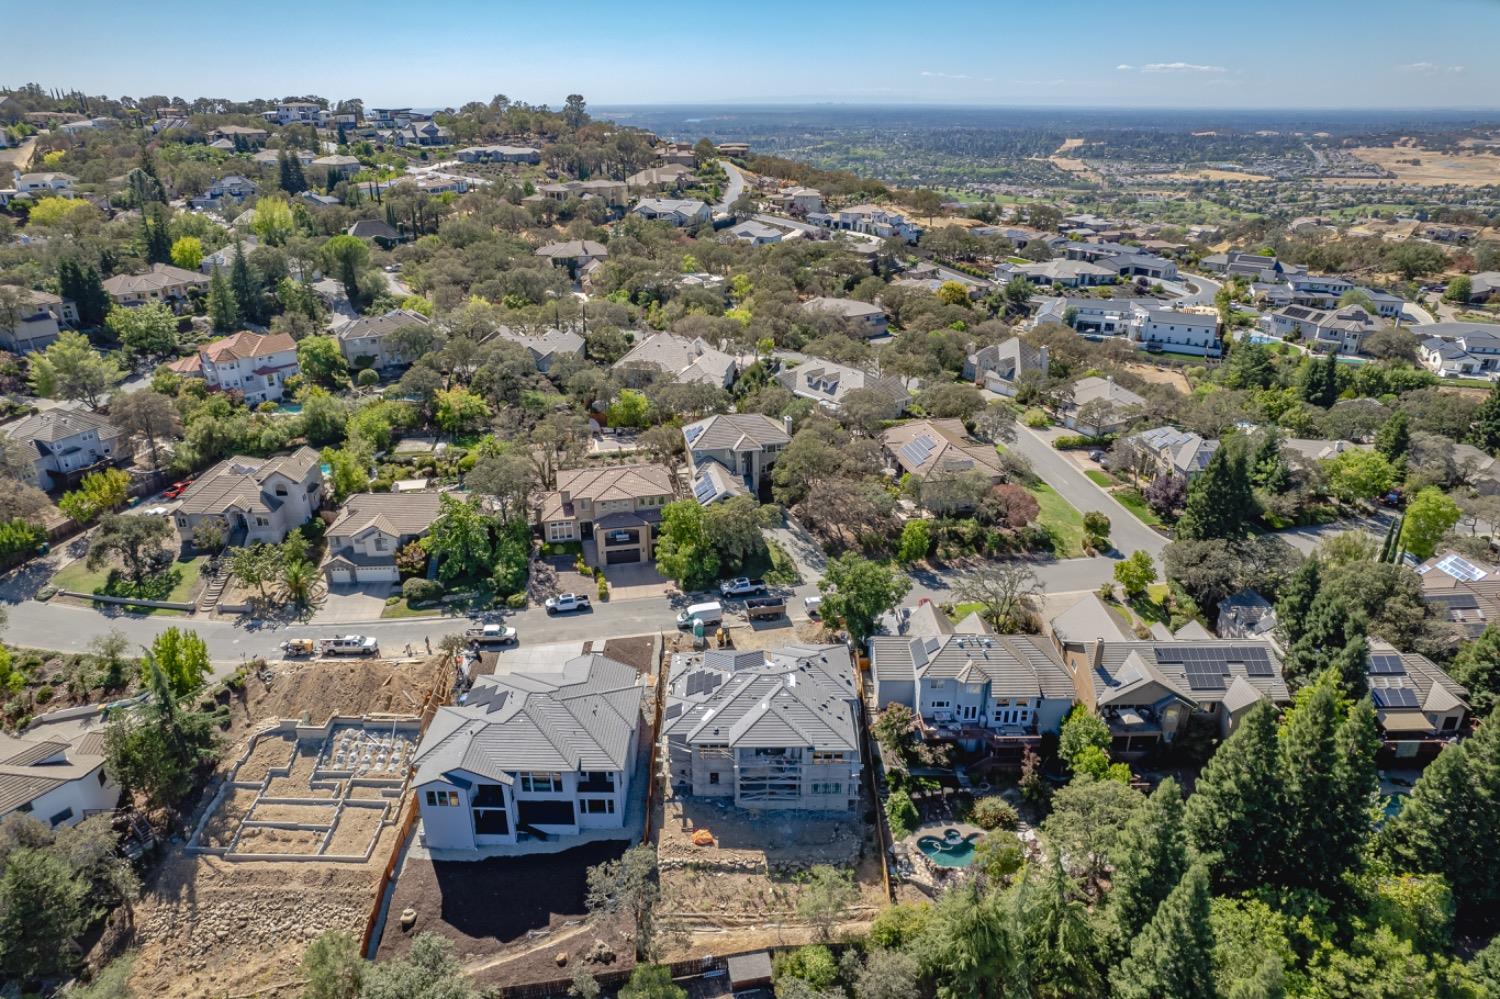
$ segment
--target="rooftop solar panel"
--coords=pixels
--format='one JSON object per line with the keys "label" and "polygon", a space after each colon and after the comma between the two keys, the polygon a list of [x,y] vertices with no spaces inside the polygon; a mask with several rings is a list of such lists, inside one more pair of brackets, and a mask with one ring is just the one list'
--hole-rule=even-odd
{"label": "rooftop solar panel", "polygon": [[1373,675],[1399,675],[1405,673],[1405,669],[1401,656],[1393,654],[1383,653],[1369,656],[1369,673]]}
{"label": "rooftop solar panel", "polygon": [[1449,554],[1439,561],[1435,567],[1459,581],[1474,582],[1483,579],[1489,574],[1457,554]]}

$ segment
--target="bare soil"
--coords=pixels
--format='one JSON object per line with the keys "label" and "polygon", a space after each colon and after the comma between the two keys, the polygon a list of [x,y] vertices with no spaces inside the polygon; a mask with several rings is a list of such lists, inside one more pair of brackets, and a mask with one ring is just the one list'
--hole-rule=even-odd
{"label": "bare soil", "polygon": [[1192,388],[1184,373],[1180,369],[1140,363],[1127,363],[1123,366],[1130,372],[1151,383],[1169,385],[1186,395],[1191,394]]}
{"label": "bare soil", "polygon": [[356,856],[365,854],[376,831],[384,820],[385,812],[382,808],[345,806],[340,813],[324,852],[328,856]]}
{"label": "bare soil", "polygon": [[335,813],[335,805],[312,805],[269,803],[262,802],[254,807],[247,818],[252,822],[292,823],[327,827],[333,824]]}
{"label": "bare soil", "polygon": [[[1415,145],[1400,145],[1392,147],[1361,147],[1350,150],[1356,157],[1378,165],[1395,174],[1398,182],[1435,186],[1445,185],[1484,186],[1500,184],[1500,157],[1481,153],[1446,154],[1429,151]],[[1387,180],[1341,178],[1329,181],[1338,184],[1361,183],[1391,183]]]}
{"label": "bare soil", "polygon": [[246,854],[281,854],[312,855],[317,853],[325,833],[321,831],[305,830],[292,830],[276,828],[248,826],[242,829],[236,852]]}
{"label": "bare soil", "polygon": [[205,825],[200,838],[202,846],[214,848],[228,848],[242,821],[249,812],[255,801],[256,792],[246,789],[232,788],[228,792],[210,820]]}
{"label": "bare soil", "polygon": [[263,738],[257,740],[250,754],[236,773],[236,780],[243,782],[264,781],[272,769],[286,768],[294,757],[296,750],[296,741],[289,736],[283,739]]}

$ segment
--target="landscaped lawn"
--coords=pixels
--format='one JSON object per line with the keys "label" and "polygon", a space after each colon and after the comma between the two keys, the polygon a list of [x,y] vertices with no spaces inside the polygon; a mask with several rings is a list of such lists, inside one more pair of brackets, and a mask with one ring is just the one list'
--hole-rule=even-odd
{"label": "landscaped lawn", "polygon": [[1082,514],[1069,503],[1048,484],[1041,482],[1027,488],[1038,501],[1040,509],[1037,521],[1053,538],[1055,555],[1060,558],[1081,557],[1084,553],[1083,543],[1085,534]]}
{"label": "landscaped lawn", "polygon": [[407,599],[403,596],[397,602],[385,605],[382,610],[381,619],[391,619],[423,617],[437,615],[442,613],[441,605],[413,608],[409,606]]}
{"label": "landscaped lawn", "polygon": [[[140,584],[132,585],[121,576],[110,586],[111,565],[97,570],[90,570],[82,558],[65,567],[53,577],[52,586],[77,592],[175,602],[187,602],[195,588],[207,556],[200,555],[184,561],[176,561],[163,573],[149,577]],[[167,609],[142,607],[145,612],[168,615],[182,612]]]}
{"label": "landscaped lawn", "polygon": [[1128,488],[1117,491],[1112,494],[1116,500],[1149,527],[1157,528],[1166,527],[1165,521],[1150,508],[1139,491],[1133,488]]}
{"label": "landscaped lawn", "polygon": [[1088,469],[1084,473],[1091,481],[1098,485],[1107,489],[1113,485],[1115,481],[1113,477],[1108,473],[1100,470]]}

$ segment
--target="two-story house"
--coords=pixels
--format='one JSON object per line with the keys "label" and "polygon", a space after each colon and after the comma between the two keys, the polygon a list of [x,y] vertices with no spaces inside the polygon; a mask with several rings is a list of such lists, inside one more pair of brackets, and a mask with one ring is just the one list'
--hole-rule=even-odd
{"label": "two-story house", "polygon": [[844,645],[809,645],[770,650],[710,650],[672,656],[662,724],[664,753],[669,779],[677,793],[731,800],[735,806],[749,810],[788,809],[847,813],[859,806],[862,765],[858,697],[850,651]]}
{"label": "two-story house", "polygon": [[685,425],[683,431],[695,496],[704,506],[725,496],[704,490],[703,484],[716,481],[704,469],[705,462],[717,465],[744,490],[756,496],[769,481],[769,472],[777,457],[790,441],[790,420],[779,422],[762,414],[744,413],[740,414],[719,414]]}
{"label": "two-story house", "polygon": [[[40,724],[16,736],[0,733],[0,822],[12,815],[28,815],[53,828],[73,826],[87,818],[113,811],[120,802],[120,786],[105,770],[107,764],[103,725],[84,722],[82,727]],[[68,735],[52,734],[67,727]]]}
{"label": "two-story house", "polygon": [[673,471],[660,465],[642,464],[565,470],[557,473],[557,488],[542,497],[538,522],[542,537],[549,542],[582,541],[586,563],[598,566],[652,561],[655,533],[661,520],[661,508],[673,499]]}
{"label": "two-story house", "polygon": [[1493,379],[1500,376],[1500,324],[1457,322],[1445,322],[1420,327],[1420,332],[1426,336],[1419,346],[1418,355],[1422,364],[1440,377],[1473,377]]}
{"label": "two-story house", "polygon": [[131,457],[123,433],[103,417],[90,412],[54,409],[28,416],[0,430],[4,435],[17,443],[32,460],[31,483],[48,492],[71,488],[87,473]]}
{"label": "two-story house", "polygon": [[1445,745],[1458,739],[1468,714],[1467,690],[1428,658],[1416,653],[1401,653],[1388,643],[1372,642],[1366,664],[1366,676],[1383,740],[1383,752],[1393,761],[1427,762]]}
{"label": "two-story house", "polygon": [[[22,354],[44,349],[55,341],[60,334],[62,324],[72,325],[77,323],[77,312],[74,303],[46,292],[23,288],[15,288],[13,293],[19,306],[13,317],[0,307],[0,347],[13,353]],[[0,296],[12,292],[10,287],[0,288]]]}
{"label": "two-story house", "polygon": [[826,410],[838,411],[852,392],[869,391],[889,402],[891,417],[899,416],[909,404],[910,394],[900,379],[879,376],[864,370],[817,359],[810,359],[796,366],[784,367],[776,374],[776,380],[797,397],[813,400]]}
{"label": "two-story house", "polygon": [[1049,354],[1046,346],[1036,347],[1017,337],[1012,337],[1000,343],[987,345],[967,355],[962,376],[993,392],[1010,397],[1015,397],[1020,379],[1028,375],[1038,378],[1045,376],[1049,366]]}
{"label": "two-story house", "polygon": [[44,195],[58,194],[70,192],[78,178],[68,174],[59,172],[38,172],[34,173],[15,174],[15,190],[21,194]]}
{"label": "two-story house", "polygon": [[282,400],[286,380],[300,371],[295,342],[289,334],[262,334],[249,331],[241,331],[233,335],[201,346],[196,353],[169,363],[168,368],[181,376],[203,378],[210,389],[242,394],[247,404],[254,406],[267,401]]}
{"label": "two-story house", "polygon": [[307,522],[320,507],[324,496],[320,454],[306,445],[291,453],[267,458],[236,456],[223,460],[204,473],[183,493],[173,519],[183,542],[190,542],[199,523],[212,519],[220,521],[230,544],[238,546],[259,542],[280,543],[290,531]]}
{"label": "two-story house", "polygon": [[1194,311],[1137,308],[1133,315],[1129,330],[1130,338],[1140,348],[1152,352],[1165,352],[1216,357],[1223,351],[1217,314],[1210,310]]}
{"label": "two-story house", "polygon": [[209,276],[168,264],[156,263],[145,273],[115,275],[103,281],[103,288],[116,305],[131,307],[154,303],[168,304],[175,309],[186,303],[190,294],[206,290],[210,282]]}
{"label": "two-story house", "polygon": [[970,751],[981,749],[1018,767],[1025,748],[1036,749],[1043,733],[1056,732],[1075,699],[1072,679],[1054,646],[1037,636],[1019,635],[994,636],[978,621],[955,627],[943,620],[936,634],[877,635],[870,642],[871,670],[877,707],[900,704],[912,709],[924,739],[953,742]]}
{"label": "two-story house", "polygon": [[394,309],[377,316],[362,316],[346,324],[337,331],[340,349],[350,366],[355,369],[370,368],[385,370],[403,366],[410,363],[392,338],[392,334],[408,326],[428,327],[431,321],[425,315],[410,309]]}
{"label": "two-story house", "polygon": [[421,816],[420,841],[430,850],[464,852],[532,839],[548,841],[600,830],[619,830],[623,839],[632,836],[627,824],[642,715],[643,686],[636,670],[598,652],[570,659],[554,670],[520,671],[478,678],[460,706],[439,707],[412,760],[416,770],[412,782]]}
{"label": "two-story house", "polygon": [[371,583],[395,583],[401,579],[395,556],[402,547],[426,535],[441,511],[440,493],[420,491],[395,493],[364,493],[348,496],[337,517],[327,528],[327,552],[321,568],[330,586]]}
{"label": "two-story house", "polygon": [[320,112],[324,111],[323,106],[315,102],[299,101],[284,101],[278,103],[275,114],[278,123],[283,126],[295,123],[318,123]]}
{"label": "two-story house", "polygon": [[807,316],[831,316],[843,321],[858,335],[868,338],[883,337],[888,331],[888,319],[884,310],[878,305],[857,300],[826,297],[817,297],[802,303],[801,309]]}
{"label": "two-story house", "polygon": [[503,326],[495,332],[497,337],[525,348],[530,354],[539,373],[547,374],[557,359],[570,357],[580,359],[585,356],[586,342],[583,336],[577,329],[553,327],[531,330],[526,330]]}
{"label": "two-story house", "polygon": [[1313,351],[1353,356],[1360,354],[1365,338],[1387,325],[1358,305],[1352,305],[1339,309],[1327,310],[1297,305],[1291,305],[1262,316],[1261,324],[1267,333],[1280,338],[1302,338]]}
{"label": "two-story house", "polygon": [[732,385],[739,371],[740,359],[710,344],[701,337],[688,338],[667,332],[656,332],[640,340],[612,366],[617,371],[646,367],[654,368],[672,377],[674,381],[686,384],[703,384],[726,389]]}
{"label": "two-story house", "polygon": [[1168,426],[1163,426],[1133,435],[1126,439],[1135,456],[1138,467],[1155,475],[1175,475],[1191,480],[1204,470],[1219,446],[1218,440],[1206,439],[1195,433]]}
{"label": "two-story house", "polygon": [[902,472],[923,483],[941,477],[978,473],[988,478],[991,483],[999,483],[1003,466],[995,446],[982,443],[969,435],[960,419],[926,419],[889,427],[880,438],[889,461]]}

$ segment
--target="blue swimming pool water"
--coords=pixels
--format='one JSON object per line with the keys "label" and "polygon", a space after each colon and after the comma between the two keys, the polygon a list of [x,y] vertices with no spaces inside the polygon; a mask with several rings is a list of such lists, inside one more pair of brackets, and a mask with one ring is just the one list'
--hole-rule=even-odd
{"label": "blue swimming pool water", "polygon": [[973,861],[975,845],[981,834],[973,833],[965,836],[956,829],[951,828],[944,831],[943,836],[929,835],[920,837],[917,842],[918,848],[935,864],[942,867],[960,868],[969,866]]}

